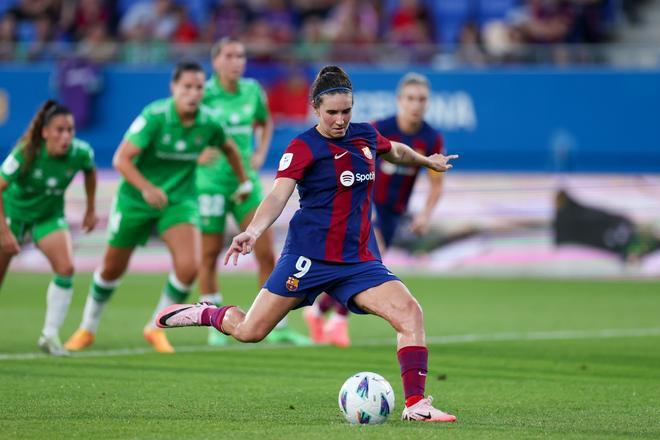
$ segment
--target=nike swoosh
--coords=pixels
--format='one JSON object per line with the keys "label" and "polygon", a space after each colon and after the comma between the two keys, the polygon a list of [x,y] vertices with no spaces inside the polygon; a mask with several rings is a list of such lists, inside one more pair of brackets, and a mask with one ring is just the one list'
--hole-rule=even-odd
{"label": "nike swoosh", "polygon": [[161,325],[167,327],[167,323],[166,322],[169,318],[185,310],[192,308],[192,306],[189,307],[180,309],[179,309],[169,313],[161,317],[159,321]]}
{"label": "nike swoosh", "polygon": [[430,411],[428,414],[424,414],[416,413],[415,414],[420,417],[426,419],[430,419],[431,417]]}
{"label": "nike swoosh", "polygon": [[426,373],[422,373],[421,371],[417,373],[419,374],[417,375],[422,376],[427,376],[427,375]]}
{"label": "nike swoosh", "polygon": [[348,153],[348,151],[344,151],[343,153],[339,154],[335,154],[334,158],[335,160],[340,158],[344,156],[344,155]]}

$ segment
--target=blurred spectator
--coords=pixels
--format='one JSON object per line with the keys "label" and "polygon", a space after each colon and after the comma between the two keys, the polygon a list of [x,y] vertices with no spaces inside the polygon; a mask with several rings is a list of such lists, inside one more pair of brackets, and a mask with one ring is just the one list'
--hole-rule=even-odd
{"label": "blurred spectator", "polygon": [[303,21],[301,33],[295,48],[295,54],[298,59],[309,62],[326,60],[330,48],[330,44],[324,33],[324,21],[318,16],[314,15],[310,15]]}
{"label": "blurred spectator", "polygon": [[456,54],[459,63],[464,65],[477,66],[482,66],[486,64],[486,58],[482,48],[481,38],[477,24],[473,20],[464,25],[461,31],[459,39],[459,46]]}
{"label": "blurred spectator", "polygon": [[309,81],[303,70],[296,68],[290,68],[268,91],[268,99],[270,112],[275,122],[285,122],[304,123],[308,120],[310,106],[309,89]]}
{"label": "blurred spectator", "polygon": [[88,29],[78,47],[78,55],[82,58],[88,59],[97,64],[101,64],[113,60],[117,54],[117,44],[109,34],[106,26],[99,25]]}
{"label": "blurred spectator", "polygon": [[234,37],[238,37],[245,31],[249,17],[250,11],[238,0],[218,0],[217,4],[212,13],[206,29],[206,40],[209,42],[215,42],[226,36]]}
{"label": "blurred spectator", "polygon": [[534,43],[557,43],[566,42],[574,20],[573,11],[570,3],[565,0],[526,0],[526,18],[521,27],[524,35],[527,42]]}
{"label": "blurred spectator", "polygon": [[291,0],[291,3],[298,16],[299,22],[303,22],[311,17],[318,17],[325,19],[329,13],[335,2],[334,0]]}
{"label": "blurred spectator", "polygon": [[573,16],[573,21],[568,40],[577,43],[599,43],[605,41],[606,37],[606,31],[604,27],[603,16],[604,0],[572,0]]}
{"label": "blurred spectator", "polygon": [[119,26],[120,32],[123,38],[128,41],[150,41],[154,39],[164,41],[170,39],[177,26],[177,18],[173,10],[174,5],[172,0],[147,0],[135,4],[128,9],[126,13],[122,18]]}
{"label": "blurred spectator", "polygon": [[521,60],[521,47],[524,42],[524,36],[520,28],[514,25],[509,26],[508,24],[502,21],[492,20],[485,25],[482,32],[482,40],[485,51],[490,61],[499,62],[512,62]]}
{"label": "blurred spectator", "polygon": [[294,16],[292,10],[289,8],[284,0],[267,0],[264,7],[259,14],[259,17],[264,19],[268,24],[272,32],[272,36],[276,41],[278,43],[290,43],[294,41],[295,30],[294,29]]}
{"label": "blurred spectator", "polygon": [[272,30],[268,21],[263,18],[258,18],[251,23],[248,28],[243,39],[246,49],[249,54],[251,59],[256,62],[266,62],[275,60],[279,49],[278,42],[273,39]]}
{"label": "blurred spectator", "polygon": [[406,46],[420,44],[430,44],[433,40],[433,22],[431,14],[427,8],[418,0],[400,0],[398,7],[393,10],[389,22],[389,37],[390,41]]}
{"label": "blurred spectator", "polygon": [[59,3],[52,0],[21,0],[9,10],[16,18],[17,22],[29,22],[45,15],[54,23],[58,20],[60,12]]}
{"label": "blurred spectator", "polygon": [[330,11],[326,26],[326,31],[332,43],[331,58],[340,61],[367,61],[374,58],[371,45],[377,42],[379,29],[379,18],[376,10],[371,2],[367,0],[343,0]]}
{"label": "blurred spectator", "polygon": [[29,61],[42,61],[56,58],[58,52],[61,53],[61,47],[57,44],[61,42],[56,36],[56,30],[50,15],[44,14],[36,17],[31,21],[32,29],[32,34],[25,40],[20,43],[18,49],[18,58]]}
{"label": "blurred spectator", "polygon": [[197,27],[192,19],[189,15],[187,7],[184,4],[174,5],[173,12],[177,25],[172,34],[171,41],[178,44],[187,44],[197,42],[199,37],[199,33]]}
{"label": "blurred spectator", "polygon": [[9,61],[15,59],[15,44],[17,40],[16,19],[14,14],[10,12],[6,12],[0,19],[0,61]]}
{"label": "blurred spectator", "polygon": [[87,34],[89,30],[98,27],[106,29],[110,24],[110,12],[102,0],[80,0],[74,11],[72,26],[72,33],[77,39],[81,39]]}

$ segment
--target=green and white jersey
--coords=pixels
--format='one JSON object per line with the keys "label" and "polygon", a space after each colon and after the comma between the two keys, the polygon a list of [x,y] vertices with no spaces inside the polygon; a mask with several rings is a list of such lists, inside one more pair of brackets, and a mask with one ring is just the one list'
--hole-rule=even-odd
{"label": "green and white jersey", "polygon": [[[226,141],[225,133],[215,114],[207,106],[200,106],[194,123],[189,126],[183,126],[177,112],[172,98],[166,98],[154,102],[147,106],[131,125],[123,138],[143,150],[133,161],[137,168],[147,180],[164,191],[171,205],[189,199],[196,199],[195,172],[199,155],[207,147],[221,148]],[[120,199],[137,203],[143,206],[147,205],[138,189],[122,179],[118,192]]]}
{"label": "green and white jersey", "polygon": [[77,172],[81,170],[87,171],[94,169],[94,154],[90,145],[86,142],[74,138],[65,156],[58,157],[49,155],[44,142],[42,144],[28,169],[24,169],[25,159],[23,145],[16,146],[3,163],[0,169],[0,175],[9,185],[3,196],[6,215],[11,218],[19,219],[24,222],[32,222],[52,217],[64,217],[64,193]]}
{"label": "green and white jersey", "polygon": [[[252,178],[256,177],[256,173],[251,169],[250,160],[254,150],[254,122],[262,122],[267,120],[269,115],[266,95],[257,81],[244,78],[240,79],[236,93],[231,93],[224,89],[216,74],[206,82],[203,102],[217,113],[226,133],[236,142],[246,173]],[[199,166],[197,181],[199,189],[207,189],[230,186],[237,186],[239,182],[233,170],[225,157],[207,166]]]}

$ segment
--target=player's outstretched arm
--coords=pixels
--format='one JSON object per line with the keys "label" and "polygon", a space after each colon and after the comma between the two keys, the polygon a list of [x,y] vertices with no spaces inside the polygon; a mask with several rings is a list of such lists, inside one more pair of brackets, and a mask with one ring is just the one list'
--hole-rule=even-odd
{"label": "player's outstretched arm", "polygon": [[113,158],[113,165],[127,181],[130,184],[140,191],[144,199],[149,205],[159,209],[164,208],[168,202],[166,194],[159,188],[155,186],[144,177],[134,164],[133,159],[141,153],[141,149],[129,141],[123,140]]}
{"label": "player's outstretched arm", "polygon": [[272,190],[261,203],[257,209],[253,218],[245,231],[235,236],[225,256],[224,262],[225,266],[233,256],[233,264],[236,265],[240,254],[244,255],[251,252],[257,239],[265,230],[269,228],[280,215],[296,186],[296,180],[289,178],[285,178],[281,177],[276,179]]}
{"label": "player's outstretched arm", "polygon": [[391,144],[392,148],[389,152],[382,155],[382,158],[392,163],[406,165],[413,165],[422,166],[438,172],[445,172],[453,167],[448,161],[458,158],[458,155],[453,155],[445,156],[441,154],[434,154],[427,157],[417,152],[403,143],[392,141]]}

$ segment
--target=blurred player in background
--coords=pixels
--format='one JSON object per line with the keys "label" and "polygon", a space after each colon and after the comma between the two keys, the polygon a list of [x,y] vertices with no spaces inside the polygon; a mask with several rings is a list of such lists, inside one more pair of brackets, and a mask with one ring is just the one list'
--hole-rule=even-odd
{"label": "blurred player in background", "polygon": [[47,258],[55,275],[47,288],[47,306],[45,322],[38,344],[45,352],[58,356],[69,355],[68,351],[62,347],[59,337],[59,330],[65,318],[72,298],[74,269],[72,239],[64,213],[64,193],[79,170],[83,170],[86,199],[86,208],[81,227],[86,232],[93,230],[98,220],[95,208],[96,174],[93,151],[89,144],[74,137],[75,133],[74,119],[69,109],[49,99],[40,108],[32,120],[26,132],[4,162],[0,170],[0,280],[1,284],[12,257],[18,253],[28,234]]}
{"label": "blurred player in background", "polygon": [[[101,267],[95,271],[85,307],[80,327],[65,344],[66,349],[78,352],[93,343],[103,311],[126,269],[136,246],[146,244],[154,227],[166,244],[171,255],[174,267],[163,290],[156,310],[173,303],[185,301],[198,272],[200,251],[195,176],[198,161],[206,162],[218,159],[218,150],[222,150],[241,184],[233,197],[243,198],[249,194],[249,182],[242,166],[236,146],[226,136],[215,114],[208,108],[201,105],[205,75],[200,65],[193,62],[181,62],[175,68],[170,85],[172,96],[166,99],[157,100],[146,107],[129,128],[113,159],[113,165],[123,175],[108,221],[109,239]],[[157,351],[166,353],[175,351],[162,330],[158,329],[152,318],[144,329],[144,337]]]}
{"label": "blurred player in background", "polygon": [[[423,120],[428,106],[430,93],[430,83],[426,77],[417,73],[408,73],[400,81],[397,88],[397,114],[372,123],[382,135],[388,139],[406,144],[422,155],[444,154],[443,136]],[[378,157],[376,165],[376,178],[374,203],[375,213],[374,228],[381,253],[385,252],[391,244],[402,217],[406,211],[410,197],[420,170],[418,165],[396,165]],[[350,346],[347,317],[348,309],[328,295],[322,295],[314,305],[306,309],[304,315],[312,340],[317,343],[329,343],[339,346]],[[429,190],[423,210],[414,217],[410,229],[415,234],[422,235],[428,232],[431,216],[442,195],[443,185],[443,174],[428,170]],[[326,321],[324,317],[333,308],[333,315]]]}
{"label": "blurred player in background", "polygon": [[[237,143],[243,165],[247,172],[252,190],[248,198],[242,201],[233,200],[231,196],[238,190],[240,182],[227,160],[222,159],[211,164],[200,166],[197,171],[197,183],[202,236],[202,258],[199,276],[200,300],[218,305],[222,303],[217,271],[217,260],[224,244],[224,233],[228,214],[232,215],[241,229],[245,228],[253,218],[256,209],[263,198],[263,189],[258,174],[267,155],[273,132],[273,123],[269,114],[265,94],[257,81],[243,77],[246,67],[246,54],[244,45],[238,40],[226,37],[214,45],[211,56],[215,74],[205,84],[204,104],[216,111],[227,133]],[[275,260],[271,232],[266,230],[257,243],[254,250],[259,270],[259,286],[263,285],[273,269]],[[308,338],[290,329],[285,318],[269,336],[268,341],[291,343],[302,345],[310,344]],[[225,335],[211,328],[208,339],[209,345],[224,345],[229,341]]]}
{"label": "blurred player in background", "polygon": [[400,366],[405,397],[404,420],[428,422],[453,422],[457,418],[432,406],[432,398],[424,397],[428,363],[423,314],[419,304],[402,282],[382,264],[370,217],[377,155],[393,163],[428,167],[438,172],[450,169],[448,161],[457,157],[438,154],[424,156],[402,143],[389,141],[368,123],[350,123],[353,104],[352,84],[343,70],[336,66],[326,66],[319,73],[312,87],[312,103],[319,120],[317,125],[299,135],[290,143],[282,157],[272,191],[261,204],[246,230],[235,237],[225,257],[225,263],[253,251],[257,239],[279,216],[297,186],[300,196],[300,207],[290,222],[285,246],[274,270],[247,313],[235,306],[216,307],[205,303],[173,305],[161,311],[157,318],[158,325],[164,327],[211,326],[243,342],[261,341],[290,310],[312,304],[319,293],[326,292],[356,313],[377,315],[388,321],[397,333],[397,355]]}

